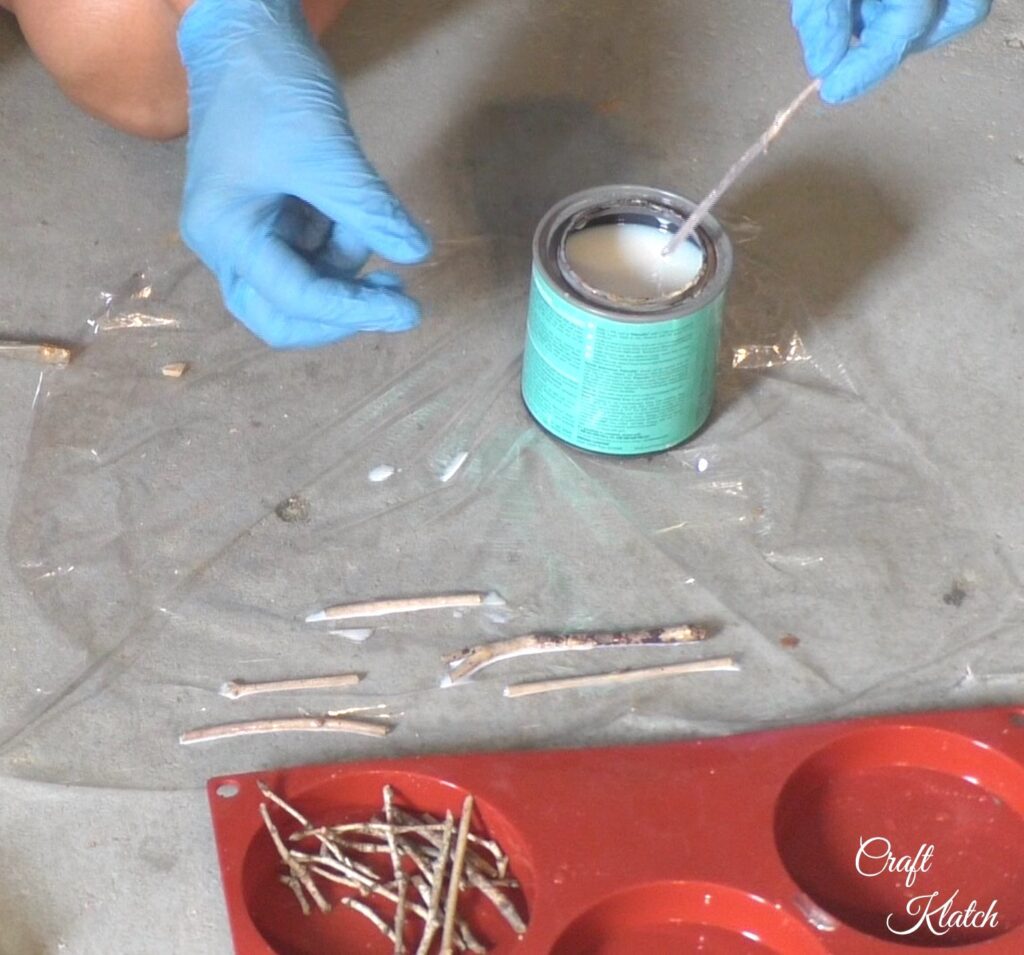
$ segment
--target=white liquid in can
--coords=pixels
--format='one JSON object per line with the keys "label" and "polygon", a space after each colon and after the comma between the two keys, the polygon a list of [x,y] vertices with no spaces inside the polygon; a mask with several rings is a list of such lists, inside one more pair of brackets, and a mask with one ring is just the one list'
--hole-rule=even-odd
{"label": "white liquid in can", "polygon": [[645,224],[624,222],[589,226],[571,234],[565,244],[566,261],[579,278],[593,289],[624,300],[644,301],[668,297],[688,288],[698,280],[705,266],[705,253],[696,241],[690,240],[667,256],[662,254],[668,239],[666,232]]}

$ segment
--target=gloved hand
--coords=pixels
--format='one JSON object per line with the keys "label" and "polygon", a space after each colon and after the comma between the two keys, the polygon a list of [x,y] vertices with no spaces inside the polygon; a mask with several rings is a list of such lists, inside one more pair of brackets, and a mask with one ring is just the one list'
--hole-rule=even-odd
{"label": "gloved hand", "polygon": [[[877,84],[900,65],[909,54],[935,46],[979,24],[988,14],[993,0],[792,0],[792,20],[801,38],[807,67],[812,76],[825,76],[820,96],[827,102],[839,103],[855,98]],[[859,36],[859,44],[852,43]]]}
{"label": "gloved hand", "polygon": [[307,347],[338,341],[360,331],[403,331],[419,324],[419,311],[391,272],[377,272],[357,277],[372,251],[393,262],[409,264],[429,255],[430,242],[375,172],[357,142],[332,69],[306,24],[299,0],[196,0],[183,17],[177,39],[188,76],[190,125],[181,230],[184,241],[217,276],[228,309],[266,343],[276,347]]}

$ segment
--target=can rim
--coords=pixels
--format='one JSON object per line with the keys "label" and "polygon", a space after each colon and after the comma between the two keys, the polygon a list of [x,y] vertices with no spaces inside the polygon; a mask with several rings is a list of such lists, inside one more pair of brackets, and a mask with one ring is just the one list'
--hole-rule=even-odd
{"label": "can rim", "polygon": [[621,184],[596,187],[575,193],[555,204],[542,218],[535,232],[533,243],[534,267],[542,273],[549,289],[571,304],[592,313],[619,321],[652,322],[684,317],[700,311],[721,296],[728,283],[733,267],[732,245],[723,227],[713,216],[708,215],[697,229],[697,234],[705,250],[707,262],[703,276],[681,297],[668,300],[664,305],[640,310],[612,307],[583,296],[567,279],[560,265],[558,252],[568,225],[591,209],[596,213],[614,204],[648,203],[668,209],[684,220],[698,204],[685,197],[658,188]]}

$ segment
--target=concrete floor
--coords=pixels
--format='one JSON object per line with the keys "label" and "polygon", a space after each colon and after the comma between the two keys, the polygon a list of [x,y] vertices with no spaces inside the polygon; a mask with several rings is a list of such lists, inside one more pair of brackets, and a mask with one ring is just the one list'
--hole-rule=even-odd
{"label": "concrete floor", "polygon": [[[421,331],[304,354],[270,354],[224,314],[211,281],[175,238],[184,146],[127,140],[68,107],[23,47],[9,18],[0,19],[0,335],[68,339],[88,346],[64,373],[6,361],[0,368],[0,520],[8,530],[0,577],[0,925],[0,953],[221,953],[231,950],[202,785],[209,775],[372,755],[673,738],[876,712],[1023,699],[1024,513],[1019,504],[1024,460],[1024,295],[1020,281],[1024,211],[1024,14],[1007,1],[968,39],[912,63],[881,91],[848,109],[811,108],[723,205],[739,254],[714,420],[692,445],[650,460],[612,461],[572,453],[541,434],[522,409],[517,389],[532,227],[552,201],[587,185],[630,180],[700,195],[805,81],[783,3],[486,0],[409,3],[356,2],[331,42],[366,149],[438,239],[435,262],[408,275],[428,314]],[[716,624],[715,650],[742,655],[743,671],[665,685],[552,697],[527,708],[499,704],[504,678],[607,669],[609,657],[507,667],[464,689],[439,691],[440,654],[478,640],[529,630],[657,624],[684,619]],[[293,700],[241,707],[217,696],[220,682],[350,670],[370,673],[344,705],[386,703],[400,725],[387,741],[286,738],[179,748],[181,730],[237,717],[297,713]],[[360,647],[301,625],[305,613],[338,599],[479,588],[503,593],[509,613],[396,621]],[[797,335],[797,361],[777,369],[731,369],[731,348],[749,344],[788,349]],[[174,320],[171,326],[100,330],[133,313]],[[309,508],[302,521],[281,520],[276,505],[295,495]],[[437,473],[460,450],[470,455],[456,479],[441,485]],[[156,369],[174,359],[193,365],[180,383],[160,378]],[[366,478],[382,462],[401,469],[384,485]],[[337,697],[310,697],[310,711],[342,707]],[[640,666],[652,657],[626,653],[613,665]]]}

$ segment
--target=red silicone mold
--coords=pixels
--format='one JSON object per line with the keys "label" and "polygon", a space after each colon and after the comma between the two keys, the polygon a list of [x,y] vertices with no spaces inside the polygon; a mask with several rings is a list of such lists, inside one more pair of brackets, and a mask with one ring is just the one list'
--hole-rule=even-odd
{"label": "red silicone mold", "polygon": [[[345,909],[304,917],[290,891],[278,882],[280,863],[258,815],[262,779],[314,821],[336,823],[368,818],[379,808],[381,787],[390,782],[404,806],[436,814],[459,809],[466,792],[475,795],[475,827],[501,842],[523,887],[518,908],[529,917],[529,930],[520,941],[489,905],[470,899],[467,919],[495,954],[548,955],[892,955],[913,948],[953,948],[992,955],[1019,955],[1024,943],[1024,709],[996,708],[854,721],[710,740],[618,748],[427,757],[301,768],[211,779],[209,793],[231,926],[238,955],[386,955],[391,946],[359,915]],[[290,819],[274,815],[285,833]]]}

